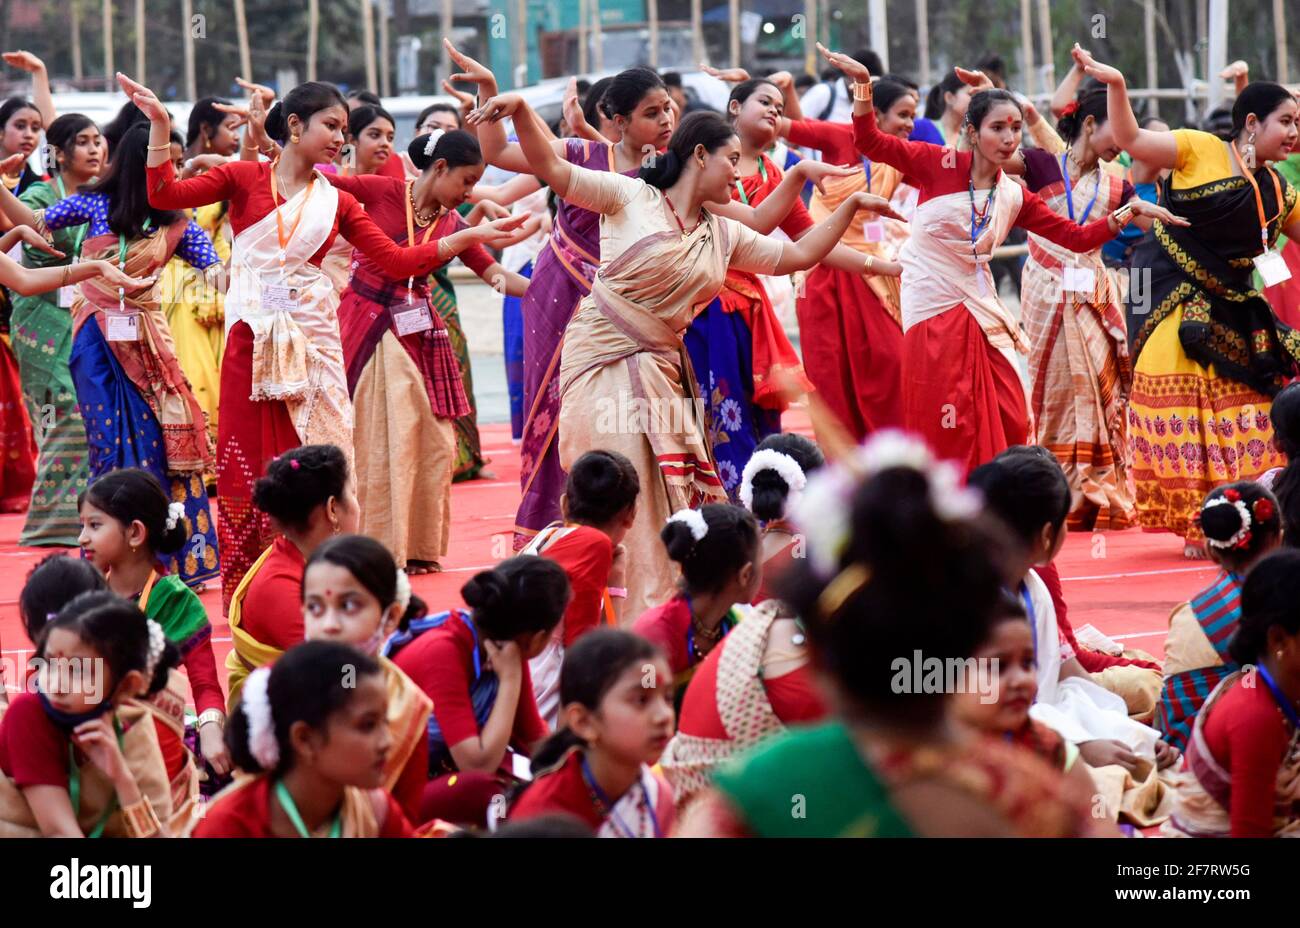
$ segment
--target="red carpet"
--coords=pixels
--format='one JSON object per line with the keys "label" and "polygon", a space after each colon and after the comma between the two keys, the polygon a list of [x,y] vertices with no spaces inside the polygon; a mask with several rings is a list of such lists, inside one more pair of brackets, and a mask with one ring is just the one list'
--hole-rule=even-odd
{"label": "red carpet", "polygon": [[[1071,620],[1076,629],[1088,623],[1131,646],[1161,656],[1168,618],[1172,608],[1206,585],[1215,568],[1207,563],[1183,561],[1181,541],[1170,534],[1150,534],[1134,531],[1071,535],[1058,561]],[[453,523],[449,556],[444,559],[445,573],[412,578],[413,589],[434,611],[460,604],[459,589],[474,571],[489,567],[511,553],[511,528],[519,496],[517,448],[511,444],[508,424],[482,428],[483,445],[497,479],[458,484],[453,487]],[[23,516],[0,514],[0,642],[6,667],[20,666],[31,650],[17,614],[17,598],[29,569],[53,549],[19,548],[17,542]],[[220,616],[220,592],[215,584],[201,595],[214,624],[214,641],[219,664],[230,647],[228,627]],[[786,418],[788,427],[806,432],[806,416],[798,412]]]}

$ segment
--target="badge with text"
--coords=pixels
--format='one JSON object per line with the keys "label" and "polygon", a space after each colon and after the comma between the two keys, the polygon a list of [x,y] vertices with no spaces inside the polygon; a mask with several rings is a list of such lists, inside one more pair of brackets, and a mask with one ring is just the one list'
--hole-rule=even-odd
{"label": "badge with text", "polygon": [[1291,278],[1292,274],[1283,257],[1278,251],[1270,249],[1259,255],[1254,257],[1253,261],[1263,281],[1264,287],[1271,287],[1286,281]]}
{"label": "badge with text", "polygon": [[418,306],[411,309],[395,313],[393,317],[397,335],[401,337],[426,331],[433,328],[432,316],[428,306]]}
{"label": "badge with text", "polygon": [[262,289],[262,303],[264,308],[275,311],[294,312],[298,309],[300,292],[299,288],[280,284],[264,285]]}
{"label": "badge with text", "polygon": [[134,342],[140,339],[139,312],[129,312],[127,313],[115,313],[107,315],[106,335],[109,342]]}
{"label": "badge with text", "polygon": [[1086,293],[1091,294],[1095,288],[1095,272],[1093,268],[1068,265],[1063,268],[1063,290],[1067,292]]}

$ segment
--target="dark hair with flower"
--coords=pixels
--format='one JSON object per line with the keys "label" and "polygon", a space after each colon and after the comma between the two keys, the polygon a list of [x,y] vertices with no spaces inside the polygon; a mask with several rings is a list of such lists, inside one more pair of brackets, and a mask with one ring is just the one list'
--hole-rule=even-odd
{"label": "dark hair with flower", "polygon": [[1271,492],[1261,485],[1252,481],[1242,481],[1217,488],[1207,495],[1196,517],[1205,536],[1209,555],[1227,570],[1242,574],[1260,557],[1277,546],[1281,538],[1282,530],[1278,504]]}

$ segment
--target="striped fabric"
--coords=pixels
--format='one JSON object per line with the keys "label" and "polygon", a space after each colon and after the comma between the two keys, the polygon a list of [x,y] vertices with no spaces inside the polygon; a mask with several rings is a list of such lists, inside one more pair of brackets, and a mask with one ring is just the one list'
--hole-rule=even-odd
{"label": "striped fabric", "polygon": [[1222,661],[1222,665],[1193,669],[1174,674],[1166,678],[1155,718],[1155,725],[1166,741],[1183,751],[1187,749],[1195,717],[1209,695],[1219,683],[1240,668],[1229,656],[1228,646],[1239,622],[1242,577],[1223,570],[1217,580],[1190,601],[1190,606],[1202,631]]}

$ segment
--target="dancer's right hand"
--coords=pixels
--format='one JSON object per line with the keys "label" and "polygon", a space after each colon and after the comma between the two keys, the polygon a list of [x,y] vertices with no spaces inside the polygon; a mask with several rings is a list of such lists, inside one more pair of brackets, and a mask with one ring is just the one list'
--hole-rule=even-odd
{"label": "dancer's right hand", "polygon": [[483,64],[459,51],[449,39],[444,38],[443,42],[451,58],[462,70],[449,76],[448,80],[454,83],[458,81],[475,83],[482,87],[496,88],[496,78],[492,71]]}
{"label": "dancer's right hand", "polygon": [[170,118],[163,104],[150,89],[132,79],[121,72],[117,72],[116,76],[119,84],[125,93],[148,118],[152,122],[163,122],[170,123]]}
{"label": "dancer's right hand", "polygon": [[499,249],[517,243],[519,230],[529,218],[526,212],[504,218],[483,222],[473,227],[479,234],[479,243],[485,246]]}
{"label": "dancer's right hand", "polygon": [[142,278],[134,277],[127,275],[116,265],[111,262],[102,260],[93,260],[81,263],[93,265],[97,271],[97,275],[103,278],[109,285],[130,291],[140,290],[152,286],[157,278],[157,274]]}
{"label": "dancer's right hand", "polygon": [[959,67],[954,67],[955,74],[961,81],[970,87],[972,93],[994,89],[993,81],[983,72],[978,70],[969,70]]}
{"label": "dancer's right hand", "polygon": [[476,125],[486,122],[496,122],[508,117],[513,118],[519,107],[525,103],[519,94],[509,93],[492,97],[471,113],[465,120],[467,124]]}
{"label": "dancer's right hand", "polygon": [[721,69],[701,63],[700,70],[713,77],[727,83],[740,83],[750,79],[750,74],[745,68],[731,68]]}
{"label": "dancer's right hand", "polygon": [[855,210],[869,210],[881,217],[894,219],[902,221],[907,221],[904,217],[896,211],[888,199],[880,196],[863,191],[859,191],[852,196],[855,201]]}
{"label": "dancer's right hand", "polygon": [[0,174],[11,176],[18,174],[23,170],[29,155],[20,152],[16,152],[0,160]]}
{"label": "dancer's right hand", "polygon": [[821,43],[817,43],[816,47],[826,60],[854,82],[865,84],[871,82],[871,75],[867,67],[848,55],[830,50]]}
{"label": "dancer's right hand", "polygon": [[806,158],[796,163],[791,169],[801,175],[806,182],[812,182],[824,195],[826,192],[822,184],[827,178],[846,177],[852,175],[859,169],[855,166],[835,165]]}
{"label": "dancer's right hand", "polygon": [[1083,49],[1076,43],[1071,52],[1072,57],[1085,73],[1108,85],[1123,85],[1125,81],[1123,74],[1115,68],[1096,61],[1090,52]]}

